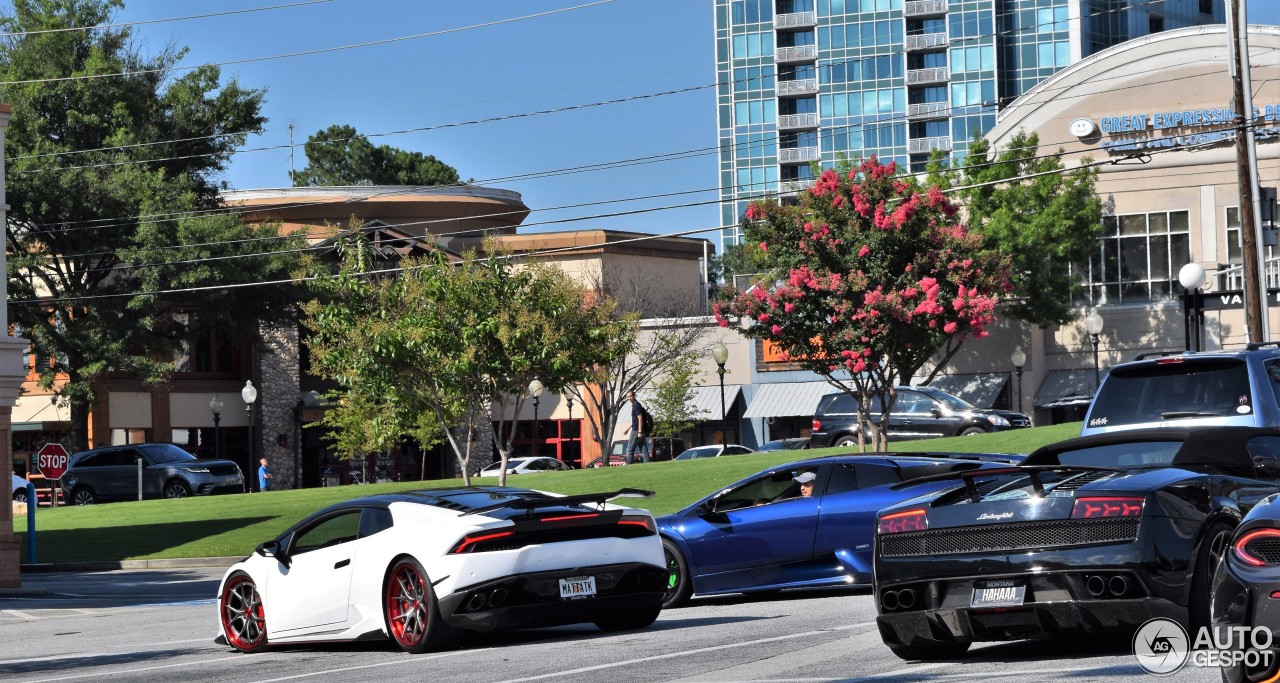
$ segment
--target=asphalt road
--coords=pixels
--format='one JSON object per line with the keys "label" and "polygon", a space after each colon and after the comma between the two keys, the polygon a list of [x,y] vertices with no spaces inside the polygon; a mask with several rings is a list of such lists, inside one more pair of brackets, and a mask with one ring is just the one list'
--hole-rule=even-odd
{"label": "asphalt road", "polygon": [[[871,681],[1157,681],[1138,668],[1126,642],[1022,642],[976,646],[966,658],[947,662],[902,662],[879,642],[870,596],[863,592],[788,592],[765,599],[739,596],[696,600],[688,607],[666,611],[650,629],[626,634],[604,634],[589,625],[472,637],[460,650],[417,656],[405,655],[382,643],[288,647],[248,656],[214,644],[216,609],[213,597],[221,571],[214,568],[23,575],[25,595],[0,597],[0,681],[338,681],[429,681],[440,683],[555,681],[590,682]],[[1218,681],[1217,670],[1184,669],[1165,681]]]}

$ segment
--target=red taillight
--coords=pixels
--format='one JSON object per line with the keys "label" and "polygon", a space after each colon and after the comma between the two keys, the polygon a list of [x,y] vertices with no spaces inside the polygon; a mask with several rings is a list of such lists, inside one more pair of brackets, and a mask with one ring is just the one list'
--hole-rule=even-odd
{"label": "red taillight", "polygon": [[812,426],[812,431],[816,432],[820,432],[822,427],[821,421],[816,418],[812,420],[811,428]]}
{"label": "red taillight", "polygon": [[1093,519],[1140,516],[1143,508],[1144,499],[1139,497],[1089,497],[1076,499],[1071,515],[1072,519]]}
{"label": "red taillight", "polygon": [[497,532],[488,531],[474,532],[465,536],[454,547],[450,552],[452,554],[459,554],[468,552],[475,545],[482,542],[507,537],[514,536],[516,532],[508,530]]}
{"label": "red taillight", "polygon": [[641,527],[650,533],[656,533],[656,526],[653,519],[647,516],[627,516],[619,519],[618,526],[634,526]]}
{"label": "red taillight", "polygon": [[928,526],[926,510],[922,508],[880,516],[878,524],[878,534],[890,534],[926,530]]}
{"label": "red taillight", "polygon": [[[1247,546],[1252,542],[1262,539],[1280,539],[1280,529],[1259,529],[1244,533],[1233,545],[1233,552],[1240,561],[1250,566],[1256,567],[1267,566],[1268,561],[1248,551]],[[1272,597],[1276,597],[1273,593]]]}
{"label": "red taillight", "polygon": [[1158,365],[1179,364],[1183,362],[1183,359],[1179,357],[1168,357],[1156,360],[1156,364]]}

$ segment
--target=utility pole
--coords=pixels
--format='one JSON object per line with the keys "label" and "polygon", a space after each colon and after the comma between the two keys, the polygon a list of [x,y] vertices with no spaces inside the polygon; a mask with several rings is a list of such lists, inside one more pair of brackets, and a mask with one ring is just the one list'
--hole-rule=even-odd
{"label": "utility pole", "polygon": [[293,134],[295,126],[293,122],[288,123],[290,156],[290,183],[294,181],[295,174],[294,147],[294,138]]}
{"label": "utility pole", "polygon": [[1266,341],[1269,336],[1266,300],[1265,265],[1258,223],[1259,204],[1256,153],[1252,129],[1253,111],[1249,67],[1245,0],[1227,0],[1227,22],[1229,38],[1229,69],[1233,85],[1233,100],[1236,117],[1236,144],[1242,245],[1244,292],[1247,331],[1250,343]]}

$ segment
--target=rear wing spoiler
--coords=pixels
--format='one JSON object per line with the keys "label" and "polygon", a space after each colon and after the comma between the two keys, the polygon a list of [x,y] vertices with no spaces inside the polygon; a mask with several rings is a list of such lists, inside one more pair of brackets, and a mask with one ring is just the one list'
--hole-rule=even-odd
{"label": "rear wing spoiler", "polygon": [[473,509],[458,516],[465,516],[479,514],[500,509],[512,509],[530,511],[540,508],[559,507],[575,507],[592,504],[602,506],[609,500],[626,497],[650,498],[656,494],[652,491],[632,488],[623,488],[615,491],[573,495],[569,496],[533,496],[512,498],[494,504]]}
{"label": "rear wing spoiler", "polygon": [[1094,466],[1056,465],[1019,465],[1019,466],[1000,468],[976,469],[918,477],[889,486],[890,490],[900,490],[917,484],[954,479],[962,479],[971,502],[979,502],[980,498],[975,480],[980,477],[1018,475],[1030,477],[1035,494],[1041,495],[1045,492],[1039,473],[1047,471],[1073,471],[1077,472],[1100,471],[1116,471],[1122,468]]}
{"label": "rear wing spoiler", "polygon": [[977,453],[961,452],[943,452],[919,451],[917,452],[892,452],[884,454],[888,457],[915,457],[966,460],[996,463],[1003,463],[1014,465],[1021,463],[1027,456],[1022,454]]}

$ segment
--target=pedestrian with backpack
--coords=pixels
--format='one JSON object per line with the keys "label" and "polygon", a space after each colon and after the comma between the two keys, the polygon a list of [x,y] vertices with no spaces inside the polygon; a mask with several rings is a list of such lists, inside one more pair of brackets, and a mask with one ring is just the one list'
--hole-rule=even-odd
{"label": "pedestrian with backpack", "polygon": [[625,453],[625,463],[631,465],[634,461],[638,446],[640,453],[640,462],[647,462],[651,460],[648,440],[653,426],[652,416],[636,397],[634,390],[629,389],[626,393],[626,397],[631,403],[631,414],[630,421],[623,434],[629,434]]}

